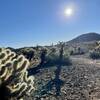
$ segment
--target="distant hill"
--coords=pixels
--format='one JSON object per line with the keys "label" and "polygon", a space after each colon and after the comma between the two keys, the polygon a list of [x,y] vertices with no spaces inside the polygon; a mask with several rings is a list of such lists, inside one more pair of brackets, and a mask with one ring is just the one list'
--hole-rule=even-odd
{"label": "distant hill", "polygon": [[[100,34],[92,32],[91,33],[83,34],[67,42],[64,42],[66,46],[65,47],[66,51],[67,50],[74,47],[81,47],[83,49],[88,50],[86,51],[90,50],[94,49],[94,48],[96,45],[96,41],[100,41]],[[23,52],[26,53],[24,52],[34,51],[35,49],[35,52],[37,47],[25,47],[17,49],[16,49],[9,47],[7,47],[18,54],[23,54]],[[38,47],[39,49],[40,50],[45,47],[46,49],[47,47],[49,51],[52,47],[55,48],[59,49],[61,47],[59,43],[56,45],[51,46],[53,45],[50,46],[40,46]]]}
{"label": "distant hill", "polygon": [[88,42],[99,41],[100,39],[100,34],[96,33],[86,33],[88,34],[83,34],[67,42],[70,43],[77,43]]}

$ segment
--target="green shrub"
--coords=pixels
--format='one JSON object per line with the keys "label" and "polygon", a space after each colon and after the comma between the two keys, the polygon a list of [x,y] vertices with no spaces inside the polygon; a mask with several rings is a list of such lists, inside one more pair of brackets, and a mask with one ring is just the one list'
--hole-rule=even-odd
{"label": "green shrub", "polygon": [[95,51],[91,51],[93,52],[90,52],[90,58],[95,59],[100,59],[100,52]]}
{"label": "green shrub", "polygon": [[51,54],[50,54],[46,56],[45,66],[54,66],[59,64],[60,63],[63,65],[70,65],[71,63],[71,61],[68,55],[64,55],[62,61],[59,61],[59,54],[55,53]]}

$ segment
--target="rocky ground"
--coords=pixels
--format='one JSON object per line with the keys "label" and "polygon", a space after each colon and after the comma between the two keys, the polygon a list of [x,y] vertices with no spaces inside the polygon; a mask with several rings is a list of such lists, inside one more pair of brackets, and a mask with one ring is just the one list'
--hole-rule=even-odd
{"label": "rocky ground", "polygon": [[[36,82],[38,91],[33,96],[30,100],[32,99],[33,100],[100,100],[100,68],[99,59],[98,61],[90,59],[84,56],[73,56],[75,57],[71,57],[72,61],[72,65],[70,66],[62,66],[60,77],[60,79],[63,83],[62,84],[58,83],[61,85],[59,90],[60,95],[58,96],[56,96],[56,90],[55,85],[52,85],[53,79],[55,78],[55,74],[56,66],[42,69],[41,68],[40,72],[35,75]],[[52,88],[49,86],[51,83]]]}

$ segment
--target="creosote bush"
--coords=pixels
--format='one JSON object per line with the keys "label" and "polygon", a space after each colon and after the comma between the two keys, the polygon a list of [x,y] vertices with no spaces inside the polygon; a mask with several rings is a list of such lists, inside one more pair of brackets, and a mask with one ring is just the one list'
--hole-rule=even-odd
{"label": "creosote bush", "polygon": [[27,96],[31,95],[32,91],[34,91],[35,90],[34,85],[34,77],[32,76],[28,76],[28,74],[27,69],[29,65],[29,61],[22,55],[16,56],[16,54],[10,50],[9,49],[1,48],[0,49],[0,98],[2,98],[2,100],[20,100],[20,99],[22,100],[23,98],[23,96]]}
{"label": "creosote bush", "polygon": [[96,44],[96,48],[95,46],[94,51],[93,49],[90,53],[90,58],[95,59],[100,59],[100,41],[97,41]]}
{"label": "creosote bush", "polygon": [[100,59],[100,52],[98,51],[91,51],[90,54],[90,58],[95,59]]}
{"label": "creosote bush", "polygon": [[[59,57],[59,53],[55,52],[50,52],[50,53],[46,55],[45,67],[46,66],[54,66],[59,64]],[[70,65],[71,63],[71,62],[70,58],[68,54],[64,54],[61,62],[60,63],[63,65]]]}

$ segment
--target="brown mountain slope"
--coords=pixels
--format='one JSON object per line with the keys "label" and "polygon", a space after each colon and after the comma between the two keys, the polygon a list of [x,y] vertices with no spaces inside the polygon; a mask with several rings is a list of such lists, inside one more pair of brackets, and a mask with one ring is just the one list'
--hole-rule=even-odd
{"label": "brown mountain slope", "polygon": [[100,34],[92,32],[93,33],[89,33],[83,34],[67,42],[70,43],[77,43],[88,42],[99,41],[100,39]]}

